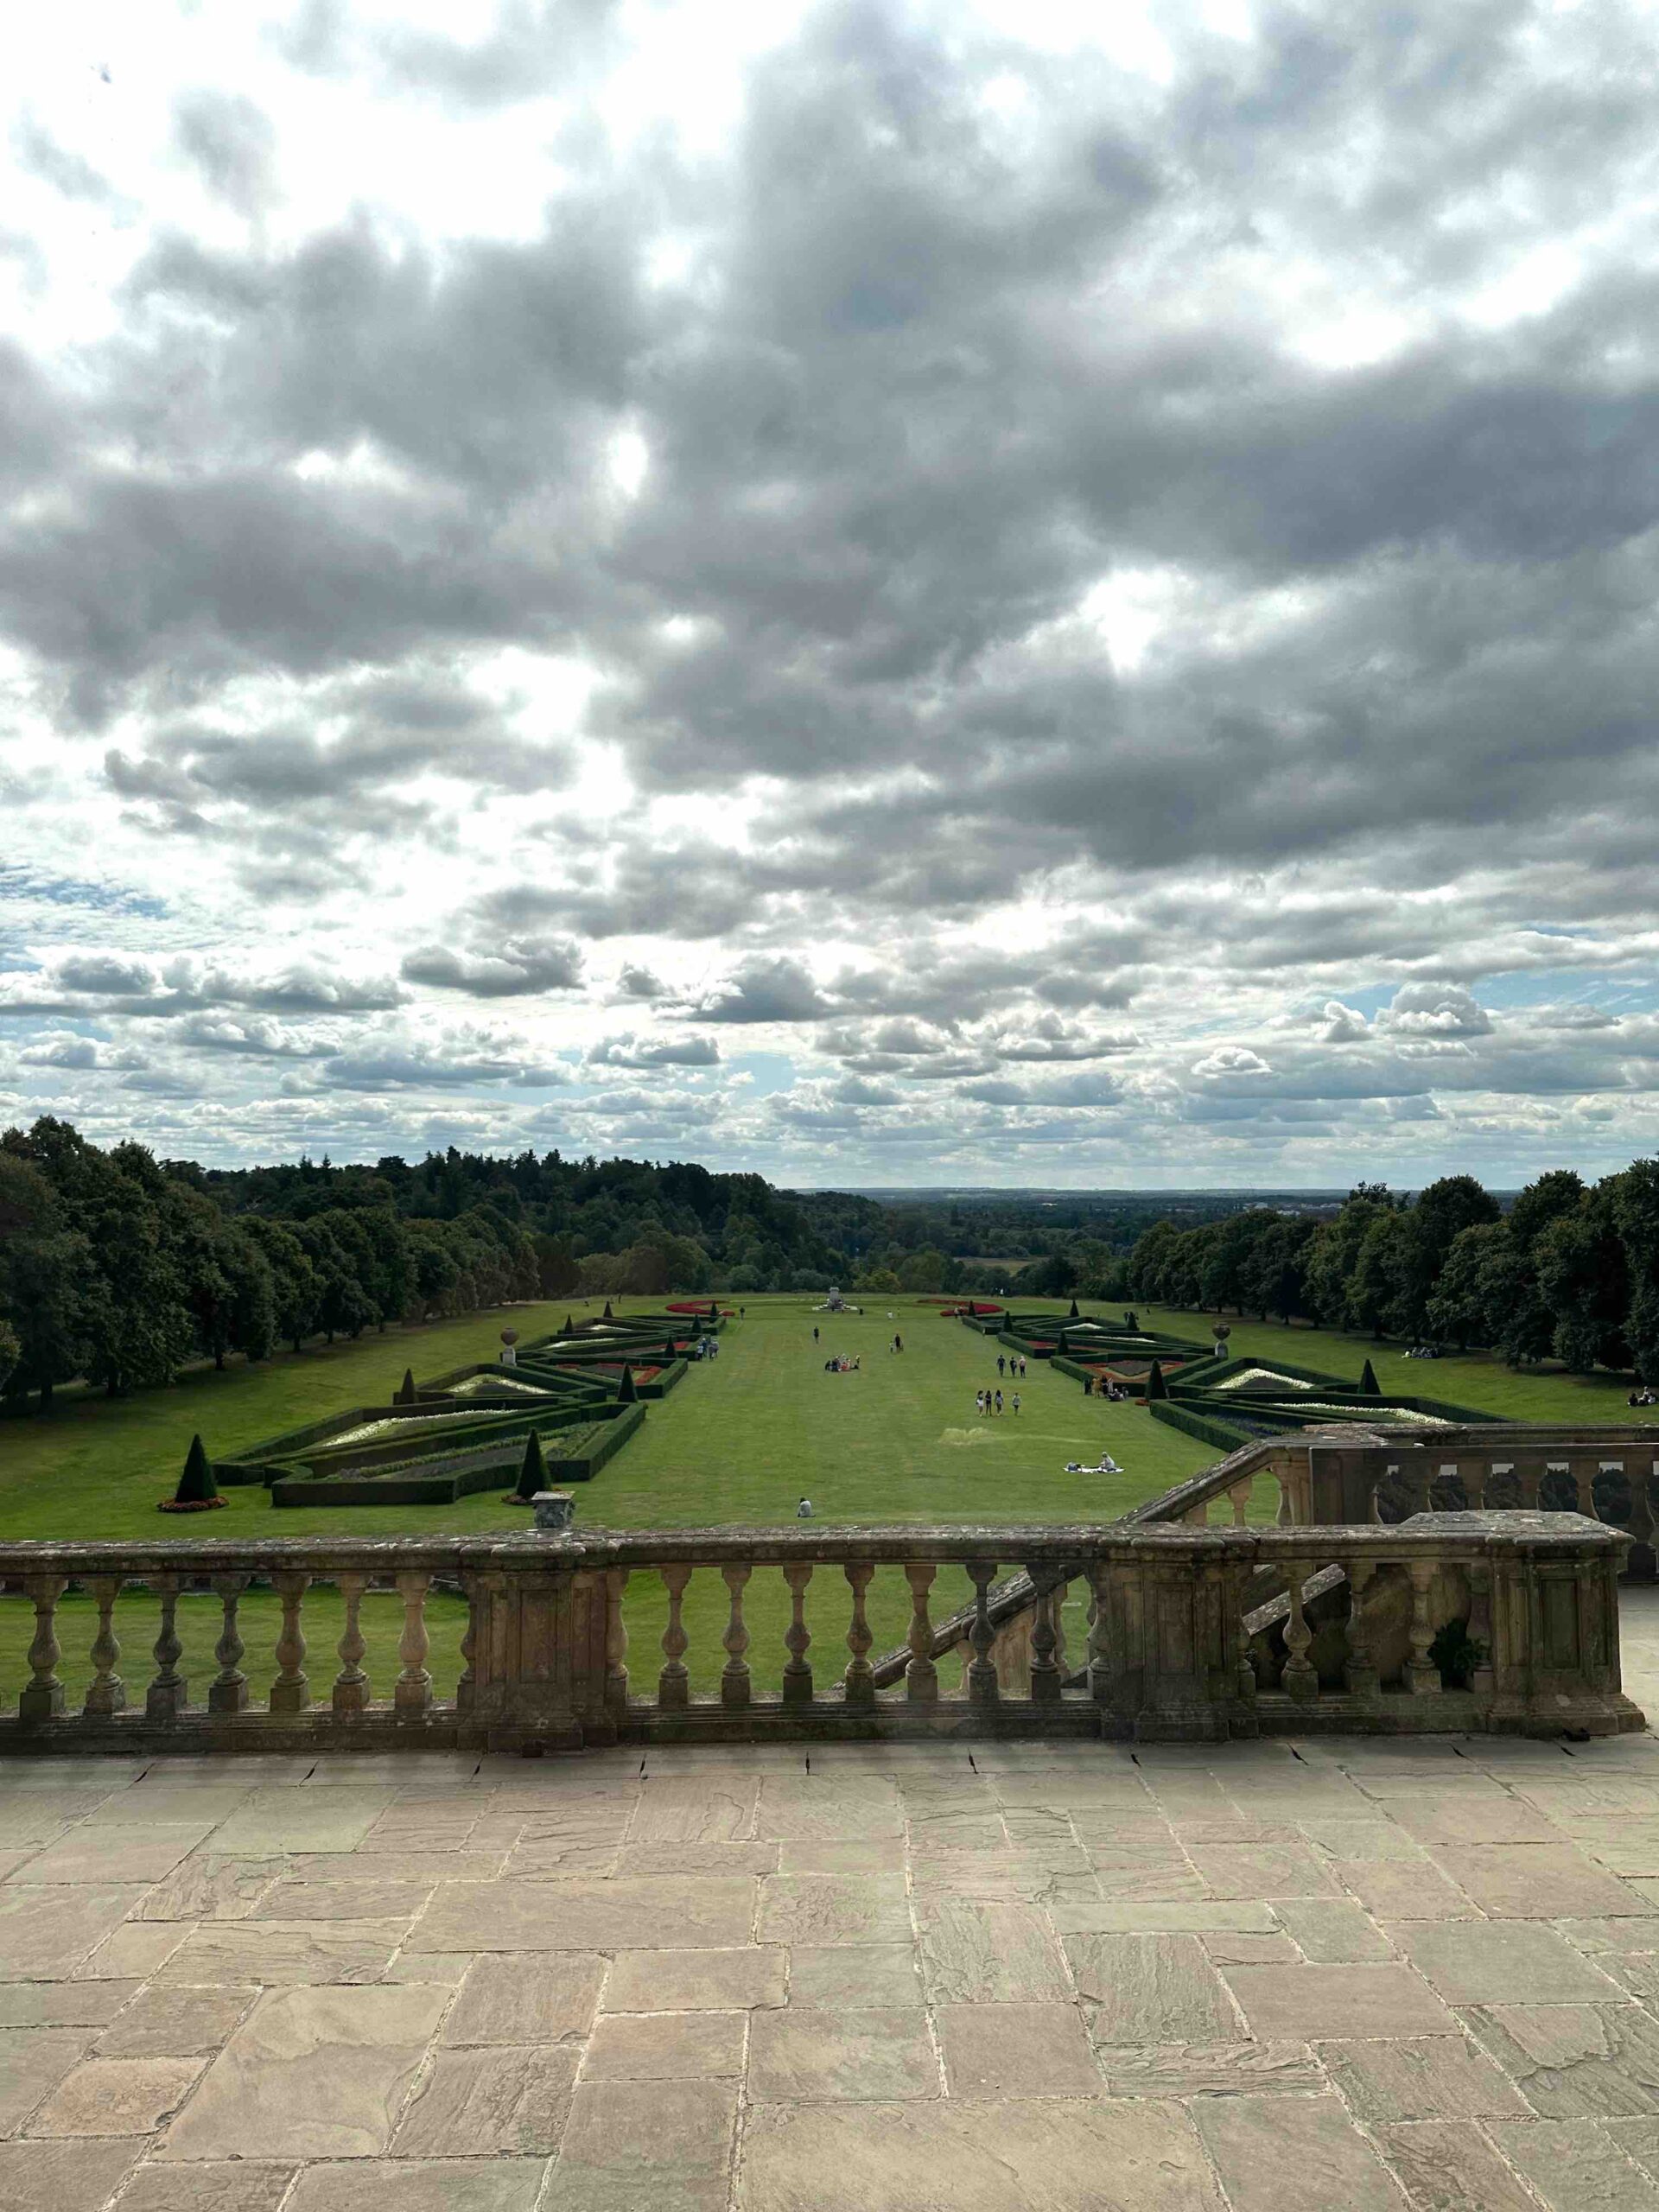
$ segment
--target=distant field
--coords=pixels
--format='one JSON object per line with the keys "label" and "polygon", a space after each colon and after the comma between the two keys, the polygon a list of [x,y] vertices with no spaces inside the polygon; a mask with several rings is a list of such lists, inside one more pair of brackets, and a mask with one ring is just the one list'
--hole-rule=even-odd
{"label": "distant field", "polygon": [[[982,1421],[973,1411],[976,1389],[996,1382],[996,1344],[907,1297],[874,1298],[862,1319],[815,1317],[806,1297],[743,1299],[747,1314],[722,1337],[721,1356],[650,1411],[642,1433],[576,1498],[580,1521],[619,1528],[763,1524],[789,1520],[804,1493],[824,1523],[892,1521],[1017,1522],[1109,1519],[1214,1460],[1213,1449],[1154,1421],[1137,1405],[1084,1399],[1077,1384],[1033,1363],[1021,1390],[1023,1411]],[[356,1403],[383,1403],[410,1364],[423,1375],[495,1353],[504,1321],[529,1335],[553,1328],[582,1301],[556,1301],[187,1378],[175,1389],[111,1403],[91,1396],[64,1404],[45,1420],[0,1421],[0,1535],[49,1537],[386,1534],[401,1530],[522,1529],[525,1516],[490,1491],[444,1507],[274,1510],[263,1490],[230,1491],[228,1510],[181,1527],[157,1518],[195,1429],[219,1454]],[[1416,1390],[1527,1420],[1618,1419],[1626,1410],[1618,1379],[1515,1374],[1479,1355],[1419,1365],[1357,1336],[1235,1322],[1230,1349],[1243,1355],[1281,1355],[1354,1380],[1369,1354],[1387,1389]],[[716,1574],[694,1576],[684,1608],[694,1682],[707,1690],[719,1676],[728,1597]],[[759,1573],[748,1587],[749,1659],[758,1684],[776,1681],[787,1608],[779,1579]],[[849,1594],[842,1577],[821,1571],[808,1600],[815,1662],[832,1678],[844,1662]],[[654,1679],[665,1611],[655,1578],[634,1584],[627,1605],[635,1681]],[[313,1690],[326,1698],[341,1620],[334,1593],[319,1590],[306,1605]],[[137,1700],[149,1675],[154,1607],[137,1593],[119,1608],[129,1688]],[[0,1605],[0,1694],[9,1702],[22,1678],[30,1623],[24,1605]],[[434,1602],[432,1672],[445,1690],[457,1675],[465,1609],[452,1600]],[[188,1671],[200,1687],[211,1673],[218,1607],[199,1599],[181,1606]],[[870,1612],[880,1649],[902,1641],[909,1598],[895,1570],[872,1585]],[[390,1598],[369,1601],[370,1670],[383,1690],[394,1671],[399,1607]],[[249,1673],[257,1689],[269,1681],[275,1601],[257,1593],[244,1605]],[[63,1606],[64,1680],[79,1695],[92,1627],[86,1599]],[[1207,1339],[1209,1318],[1141,1306],[1146,1325]],[[1066,1461],[1097,1459],[1104,1447],[1127,1469],[1119,1478],[1067,1477]],[[967,1598],[966,1578],[940,1576],[935,1612]],[[833,1351],[861,1357],[858,1375],[825,1375],[822,1362]],[[906,1340],[901,1356],[886,1349],[896,1326]],[[660,1302],[614,1300],[621,1312]]]}

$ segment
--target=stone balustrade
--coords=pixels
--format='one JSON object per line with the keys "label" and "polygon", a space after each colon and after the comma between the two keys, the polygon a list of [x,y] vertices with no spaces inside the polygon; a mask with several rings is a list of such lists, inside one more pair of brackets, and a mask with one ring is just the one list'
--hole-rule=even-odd
{"label": "stone balustrade", "polygon": [[[1617,1731],[1643,1725],[1619,1687],[1617,1577],[1629,1538],[1580,1514],[1521,1511],[1425,1513],[1402,1523],[1245,1525],[1234,1494],[1245,1475],[1224,1464],[1215,1495],[1230,1503],[1226,1526],[1196,1525],[1190,1498],[1177,1518],[1077,1527],[790,1528],[625,1533],[586,1528],[513,1536],[0,1546],[4,1601],[33,1606],[29,1673],[16,1718],[0,1721],[0,1749],[422,1744],[537,1750],[638,1741],[1036,1734],[1207,1740],[1274,1732]],[[177,1608],[184,1593],[212,1592],[223,1618],[213,1679],[193,1686],[181,1675]],[[67,1710],[58,1608],[72,1583],[94,1600],[90,1680],[79,1713]],[[684,1599],[693,1584],[721,1591],[722,1663],[713,1695],[696,1694]],[[133,1584],[150,1592],[159,1630],[142,1700],[126,1688],[116,1601]],[[877,1575],[901,1580],[911,1624],[899,1678],[873,1664],[868,1593]],[[396,1675],[377,1685],[365,1671],[362,1607],[368,1592],[394,1592],[403,1609]],[[427,1610],[437,1587],[464,1592],[468,1618],[457,1681],[434,1681]],[[945,1647],[967,1652],[959,1690],[943,1679],[932,1596],[942,1570],[967,1575],[974,1601]],[[789,1593],[782,1649],[757,1671],[746,1613],[757,1579],[770,1576]],[[625,1599],[630,1584],[660,1586],[667,1607],[658,1649],[631,1650]],[[338,1594],[332,1679],[308,1632],[307,1596],[322,1586]],[[278,1618],[270,1651],[249,1652],[242,1608],[255,1583],[276,1594]],[[1077,1586],[1088,1593],[1086,1648],[1066,1651],[1061,1605]],[[996,1592],[1013,1576],[1020,1585],[1018,1667],[1008,1663],[1009,1622],[995,1618]],[[1438,1639],[1448,1629],[1467,1662],[1467,1680],[1447,1681]],[[1318,1486],[1289,1481],[1283,1493],[1306,1504]]]}

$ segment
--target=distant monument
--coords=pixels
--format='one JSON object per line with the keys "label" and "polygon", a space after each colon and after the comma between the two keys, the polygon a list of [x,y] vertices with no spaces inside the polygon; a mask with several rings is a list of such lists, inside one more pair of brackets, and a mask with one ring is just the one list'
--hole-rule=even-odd
{"label": "distant monument", "polygon": [[514,1348],[519,1334],[515,1329],[508,1328],[500,1332],[500,1341],[503,1348],[499,1356],[500,1363],[508,1367],[516,1367],[516,1351]]}
{"label": "distant monument", "polygon": [[846,1300],[839,1287],[832,1287],[825,1301],[812,1310],[820,1313],[838,1314],[842,1313],[861,1314],[862,1308]]}

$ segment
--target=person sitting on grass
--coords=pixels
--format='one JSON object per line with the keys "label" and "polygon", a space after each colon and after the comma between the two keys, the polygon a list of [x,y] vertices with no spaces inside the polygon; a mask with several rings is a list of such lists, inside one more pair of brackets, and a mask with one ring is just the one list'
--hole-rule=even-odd
{"label": "person sitting on grass", "polygon": [[800,1498],[796,1510],[796,1517],[804,1519],[813,1517],[814,1509],[810,1500],[804,1496]]}

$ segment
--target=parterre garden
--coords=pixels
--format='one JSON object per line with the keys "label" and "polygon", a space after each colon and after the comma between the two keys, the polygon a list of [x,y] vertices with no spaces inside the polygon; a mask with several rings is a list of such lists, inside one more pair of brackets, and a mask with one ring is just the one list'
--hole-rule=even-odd
{"label": "parterre garden", "polygon": [[[1560,1376],[1516,1376],[1477,1357],[1434,1366],[1433,1401],[1397,1387],[1417,1372],[1389,1366],[1383,1392],[1361,1395],[1358,1372],[1370,1348],[1360,1338],[1239,1323],[1224,1358],[1196,1336],[1197,1317],[1141,1311],[1137,1326],[1035,1302],[963,1318],[939,1302],[877,1296],[861,1316],[819,1314],[798,1296],[722,1300],[718,1358],[688,1370],[682,1356],[707,1325],[705,1300],[689,1312],[618,1300],[611,1316],[543,1307],[512,1313],[524,1336],[508,1370],[495,1357],[502,1315],[420,1332],[425,1356],[407,1357],[407,1343],[368,1339],[313,1365],[285,1360],[114,1404],[69,1402],[51,1420],[0,1424],[0,1533],[59,1537],[389,1534],[402,1530],[524,1529],[529,1514],[507,1502],[529,1429],[541,1435],[550,1481],[579,1481],[578,1519],[617,1527],[726,1525],[787,1521],[804,1494],[823,1522],[901,1520],[1005,1522],[1109,1519],[1267,1428],[1338,1419],[1572,1418],[1628,1419],[1619,1387]],[[715,1574],[696,1575],[685,1602],[694,1686],[711,1688],[721,1665],[727,1594]],[[198,1520],[156,1521],[198,1428],[215,1462],[227,1508]],[[787,1611],[780,1579],[757,1573],[749,1591],[750,1662],[759,1685],[774,1679]],[[809,1600],[816,1663],[831,1678],[843,1658],[848,1599],[839,1577],[820,1572]],[[629,1591],[630,1663],[638,1677],[654,1674],[664,1610],[659,1590],[647,1580]],[[314,1689],[326,1697],[341,1618],[335,1593],[320,1588],[306,1601]],[[432,1605],[434,1676],[445,1689],[457,1675],[465,1611],[458,1599]],[[209,1674],[219,1608],[203,1598],[181,1606],[188,1672]],[[870,1593],[878,1649],[901,1640],[908,1605],[900,1576],[879,1574]],[[0,1696],[15,1694],[29,1632],[22,1605],[0,1604]],[[366,1603],[371,1673],[389,1682],[400,1607],[391,1597]],[[86,1680],[91,1606],[72,1599],[64,1608],[65,1678],[73,1696]],[[135,1656],[129,1680],[146,1678],[150,1615],[137,1592],[117,1611]],[[244,1609],[251,1660],[269,1651],[275,1600],[252,1593]],[[1104,1451],[1122,1465],[1119,1477],[1067,1474],[1068,1462],[1096,1463]],[[1007,1411],[979,1416],[974,1395],[1001,1381]],[[1109,1402],[1082,1389],[1107,1372],[1132,1394]],[[1022,1382],[998,1376],[997,1354],[1027,1358]],[[620,1446],[594,1465],[588,1443],[620,1432]],[[835,1352],[859,1358],[857,1373],[824,1372]],[[941,1576],[935,1615],[957,1599]],[[1154,1360],[1167,1397],[1147,1397]]]}

